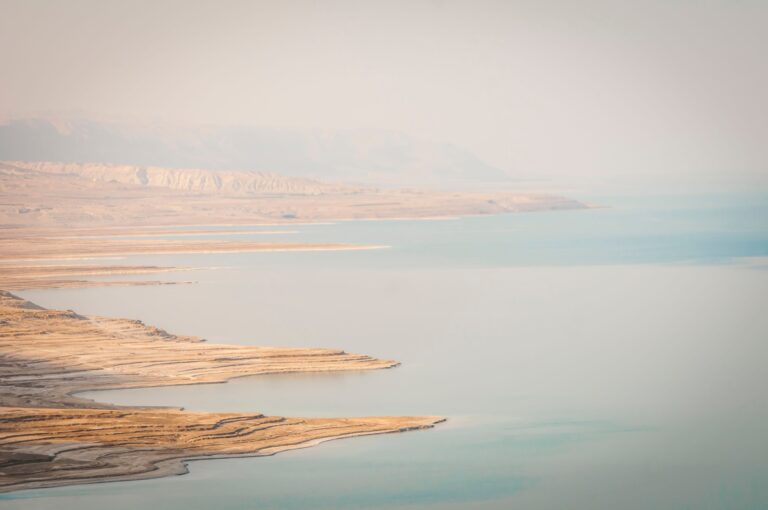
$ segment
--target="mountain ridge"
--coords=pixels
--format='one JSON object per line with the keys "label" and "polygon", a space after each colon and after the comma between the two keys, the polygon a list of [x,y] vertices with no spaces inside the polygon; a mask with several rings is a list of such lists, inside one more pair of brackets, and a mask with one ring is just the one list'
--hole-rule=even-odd
{"label": "mountain ridge", "polygon": [[124,165],[217,170],[277,172],[283,175],[389,187],[461,188],[470,185],[487,185],[511,181],[509,174],[484,162],[474,154],[454,144],[420,140],[397,131],[375,130],[323,130],[245,126],[183,127],[161,124],[136,124],[82,120],[38,119],[9,120],[0,123],[0,160],[34,161],[38,160],[80,163],[92,161]]}
{"label": "mountain ridge", "polygon": [[18,169],[50,174],[65,175],[69,174],[104,183],[113,182],[145,187],[156,187],[188,192],[213,193],[226,195],[285,194],[304,194],[315,195],[327,193],[352,193],[362,191],[363,188],[339,184],[327,183],[305,178],[284,176],[273,172],[237,171],[165,168],[152,166],[121,165],[100,163],[64,163],[44,161],[36,162],[14,161],[4,161],[4,165]]}

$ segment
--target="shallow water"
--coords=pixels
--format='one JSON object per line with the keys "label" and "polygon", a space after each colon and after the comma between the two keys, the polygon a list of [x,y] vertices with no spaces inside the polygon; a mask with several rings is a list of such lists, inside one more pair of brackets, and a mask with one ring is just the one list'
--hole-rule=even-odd
{"label": "shallow water", "polygon": [[764,441],[768,417],[765,333],[768,323],[764,308],[768,277],[763,258],[768,256],[768,202],[763,195],[595,199],[615,207],[595,210],[511,215],[446,221],[344,222],[332,225],[299,226],[273,239],[388,244],[388,249],[362,252],[286,253],[132,257],[127,261],[215,268],[160,276],[170,279],[198,281],[193,285],[29,291],[22,295],[44,306],[75,309],[79,312],[138,318],[177,333],[196,334],[217,342],[334,347],[402,361],[397,369],[343,374],[309,374],[243,378],[224,384],[90,393],[88,397],[122,404],[175,405],[197,410],[257,411],[281,415],[332,416],[384,414],[447,415],[449,422],[429,431],[340,441],[272,457],[193,462],[190,475],[156,480],[25,491],[2,497],[3,508],[198,508],[247,509],[266,508],[765,508],[768,504],[768,442]]}

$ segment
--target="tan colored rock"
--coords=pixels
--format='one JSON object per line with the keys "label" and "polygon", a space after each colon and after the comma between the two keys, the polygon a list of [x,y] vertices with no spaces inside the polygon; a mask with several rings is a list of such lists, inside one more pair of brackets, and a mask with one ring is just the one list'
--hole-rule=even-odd
{"label": "tan colored rock", "polygon": [[0,492],[31,488],[105,481],[157,477],[186,472],[183,459],[243,455],[269,455],[289,449],[307,447],[332,439],[428,428],[443,419],[436,417],[297,418],[270,417],[255,413],[191,413],[178,410],[116,407],[72,396],[73,392],[98,389],[222,382],[234,377],[290,372],[357,370],[393,367],[398,363],[330,349],[281,348],[210,344],[194,337],[177,336],[133,320],[82,316],[74,312],[45,309],[0,290]]}

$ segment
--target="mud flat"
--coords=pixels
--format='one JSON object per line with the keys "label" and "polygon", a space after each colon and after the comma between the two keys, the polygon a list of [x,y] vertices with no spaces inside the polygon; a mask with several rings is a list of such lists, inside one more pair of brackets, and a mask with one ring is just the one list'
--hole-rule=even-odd
{"label": "mud flat", "polygon": [[2,290],[0,297],[0,468],[0,492],[39,487],[156,477],[185,472],[183,459],[239,455],[269,455],[289,449],[307,447],[330,439],[429,428],[443,419],[439,417],[301,418],[268,417],[260,414],[214,413],[190,413],[179,410],[117,407],[73,396],[78,391],[120,388],[222,382],[235,377],[280,373],[378,369],[393,367],[398,363],[332,349],[281,348],[211,344],[194,337],[173,335],[135,320],[83,316],[71,311],[47,310]]}
{"label": "mud flat", "polygon": [[190,283],[190,282],[151,280],[82,280],[74,277],[93,276],[111,276],[164,273],[175,271],[193,269],[188,268],[164,267],[160,266],[94,265],[28,265],[0,264],[0,288],[10,290],[84,287],[122,285],[152,285]]}
{"label": "mud flat", "polygon": [[[95,237],[50,237],[46,235],[35,235],[34,230],[25,229],[25,233],[16,237],[6,232],[6,238],[0,237],[0,289],[10,290],[127,285],[152,285],[192,283],[188,281],[137,280],[114,279],[86,280],[77,277],[91,276],[108,277],[124,275],[155,274],[194,269],[184,268],[140,265],[64,264],[60,262],[111,258],[134,255],[265,252],[284,251],[329,251],[378,249],[384,246],[340,244],[336,243],[267,243],[259,242],[200,240],[165,240],[161,239],[145,240],[100,239]],[[122,229],[128,236],[132,229]]]}
{"label": "mud flat", "polygon": [[291,243],[199,240],[168,240],[160,239],[144,240],[38,237],[27,237],[0,239],[0,261],[68,260],[135,255],[204,253],[230,253],[286,251],[328,251],[378,249],[383,246],[359,245],[336,243]]}

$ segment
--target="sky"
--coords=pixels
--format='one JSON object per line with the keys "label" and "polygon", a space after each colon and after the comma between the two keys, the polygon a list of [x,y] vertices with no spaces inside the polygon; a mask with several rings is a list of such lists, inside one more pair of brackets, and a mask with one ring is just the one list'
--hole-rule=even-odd
{"label": "sky", "polygon": [[768,165],[768,2],[760,0],[680,1],[417,1],[202,1],[0,0],[0,116],[8,119],[57,115],[195,125],[248,125],[332,129],[391,129],[429,140],[451,142],[467,148],[492,165],[532,176],[558,175],[576,179],[591,176],[674,176],[680,179],[767,177]]}

